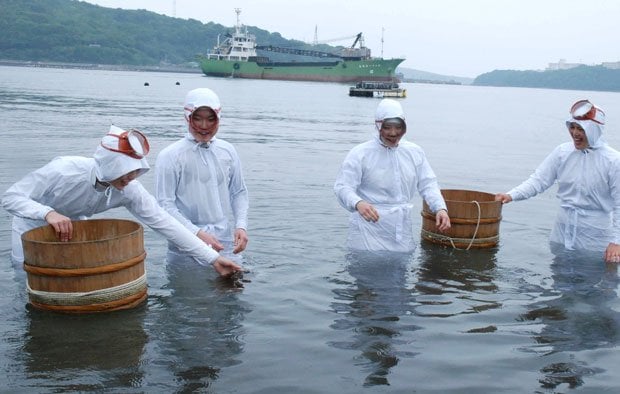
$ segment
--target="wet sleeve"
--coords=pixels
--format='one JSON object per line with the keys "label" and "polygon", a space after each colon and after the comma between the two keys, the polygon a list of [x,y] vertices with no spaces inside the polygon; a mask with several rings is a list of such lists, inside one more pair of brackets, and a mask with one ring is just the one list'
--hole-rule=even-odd
{"label": "wet sleeve", "polygon": [[516,187],[507,192],[512,197],[513,201],[525,200],[543,192],[553,185],[557,178],[558,170],[561,163],[560,151],[560,147],[558,147],[551,153],[545,159],[530,176],[528,179]]}
{"label": "wet sleeve", "polygon": [[612,238],[612,242],[620,245],[620,159],[616,159],[613,164],[611,168],[609,176],[609,180],[610,190],[613,201],[613,221]]}
{"label": "wet sleeve", "polygon": [[242,164],[237,152],[233,149],[233,164],[232,175],[229,186],[229,192],[231,200],[231,205],[235,221],[235,228],[241,228],[247,230],[248,222],[249,198],[243,175]]}
{"label": "wet sleeve", "polygon": [[123,191],[123,195],[127,199],[128,203],[127,209],[137,218],[142,222],[165,237],[181,251],[193,257],[202,265],[212,264],[219,256],[217,252],[201,240],[161,207],[156,200],[139,182],[134,180],[127,185]]}
{"label": "wet sleeve", "polygon": [[13,215],[31,219],[44,220],[46,215],[54,209],[36,201],[45,195],[50,185],[55,185],[59,178],[58,173],[54,171],[52,162],[37,170],[32,172],[11,186],[4,194],[2,198],[2,204],[3,208]]}
{"label": "wet sleeve", "polygon": [[446,203],[441,193],[439,185],[436,176],[424,154],[422,154],[421,163],[417,166],[418,182],[417,189],[424,200],[428,205],[432,212],[436,212],[442,209],[447,209]]}
{"label": "wet sleeve", "polygon": [[157,201],[161,207],[177,220],[191,232],[196,235],[200,228],[194,224],[179,211],[176,205],[176,191],[180,176],[180,171],[176,167],[175,162],[171,159],[171,155],[162,152],[157,157],[155,169],[155,193]]}
{"label": "wet sleeve", "polygon": [[356,210],[355,206],[362,198],[358,195],[357,191],[362,179],[362,162],[352,150],[346,157],[342,164],[336,179],[333,189],[338,201],[342,207],[351,212],[355,212]]}

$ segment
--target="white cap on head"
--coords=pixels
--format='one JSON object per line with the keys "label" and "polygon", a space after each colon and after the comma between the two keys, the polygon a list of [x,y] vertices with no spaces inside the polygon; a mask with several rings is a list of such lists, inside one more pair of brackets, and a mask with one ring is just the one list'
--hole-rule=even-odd
{"label": "white cap on head", "polygon": [[404,112],[400,103],[393,99],[383,99],[379,104],[376,110],[375,115],[375,123],[378,131],[379,131],[384,120],[388,119],[392,119],[396,118],[401,120],[406,130],[406,125]]}
{"label": "white cap on head", "polygon": [[577,123],[584,131],[588,140],[589,146],[593,148],[598,148],[604,144],[604,139],[601,138],[604,130],[606,118],[605,113],[601,108],[595,105],[588,100],[579,100],[571,106],[569,118],[566,121],[566,125],[570,130],[570,123]]}
{"label": "white cap on head", "polygon": [[107,135],[103,137],[101,142],[97,147],[94,154],[94,158],[96,162],[95,170],[97,179],[103,182],[109,182],[117,179],[135,170],[140,170],[138,177],[149,170],[149,166],[146,158],[133,158],[124,153],[112,151],[104,147],[119,143],[119,138],[113,136],[108,134],[121,135],[125,130],[112,125]]}
{"label": "white cap on head", "polygon": [[189,122],[191,114],[197,109],[201,107],[207,107],[213,110],[219,119],[221,110],[221,104],[218,96],[211,89],[205,88],[198,88],[188,92],[185,99],[184,108],[185,119]]}

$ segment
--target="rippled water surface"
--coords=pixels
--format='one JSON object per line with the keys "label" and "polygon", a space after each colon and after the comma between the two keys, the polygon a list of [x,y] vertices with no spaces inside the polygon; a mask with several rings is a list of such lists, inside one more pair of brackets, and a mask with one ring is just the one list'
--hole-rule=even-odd
{"label": "rippled water surface", "polygon": [[[1,118],[0,191],[57,155],[90,155],[110,124],[143,129],[151,139],[151,166],[159,150],[183,134],[182,101],[188,89],[207,86],[219,93],[224,109],[219,136],[233,143],[240,153],[251,198],[249,244],[245,257],[245,288],[239,289],[217,278],[211,269],[191,264],[166,264],[166,239],[145,228],[149,293],[147,304],[131,310],[95,315],[66,315],[36,310],[28,306],[24,271],[10,262],[10,215],[0,210],[0,364],[5,392],[97,392],[332,393],[387,392],[391,393],[610,392],[619,391],[620,308],[617,267],[605,266],[599,254],[577,254],[550,250],[547,240],[557,203],[552,190],[533,199],[504,206],[498,248],[463,251],[422,242],[413,256],[349,256],[344,246],[348,217],[331,193],[334,179],[347,150],[371,137],[377,99],[348,98],[346,85],[317,83],[216,79],[194,74],[147,73],[0,67],[0,114]],[[526,177],[554,146],[569,138],[562,121],[571,103],[587,96],[607,110],[609,142],[620,148],[620,95],[614,93],[406,84],[408,98],[401,100],[408,118],[408,138],[423,146],[443,188],[503,192]],[[103,217],[132,218],[125,210],[114,210]],[[153,191],[153,171],[140,178],[147,188]]]}

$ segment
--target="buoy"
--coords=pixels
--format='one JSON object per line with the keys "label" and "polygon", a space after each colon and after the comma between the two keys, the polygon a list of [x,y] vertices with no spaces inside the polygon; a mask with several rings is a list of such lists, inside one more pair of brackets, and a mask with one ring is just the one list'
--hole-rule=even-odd
{"label": "buoy", "polygon": [[180,82],[177,81],[176,84],[177,86],[180,85]]}
{"label": "buoy", "polygon": [[146,82],[145,81],[144,86],[150,86],[148,82]]}

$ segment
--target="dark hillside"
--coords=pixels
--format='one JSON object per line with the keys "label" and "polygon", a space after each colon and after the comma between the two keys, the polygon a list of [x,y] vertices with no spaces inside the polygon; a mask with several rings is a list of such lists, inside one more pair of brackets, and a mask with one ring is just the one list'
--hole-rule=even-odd
{"label": "dark hillside", "polygon": [[605,91],[620,91],[620,69],[611,69],[600,66],[584,66],[586,65],[566,70],[536,71],[497,70],[478,76],[472,84],[482,86],[504,86],[580,90]]}
{"label": "dark hillside", "polygon": [[[197,55],[202,54],[215,45],[218,36],[228,29],[224,26],[211,22],[204,24],[200,21],[174,18],[143,10],[127,10],[107,8],[75,0],[0,0],[0,59],[6,60],[50,62],[141,65],[184,64],[194,61]],[[278,33],[273,33],[254,27],[248,27],[260,43],[267,45],[284,46],[304,48],[308,45],[298,41],[285,39]],[[231,5],[231,21],[234,21],[234,12]]]}

